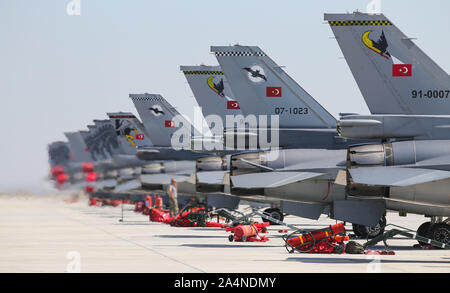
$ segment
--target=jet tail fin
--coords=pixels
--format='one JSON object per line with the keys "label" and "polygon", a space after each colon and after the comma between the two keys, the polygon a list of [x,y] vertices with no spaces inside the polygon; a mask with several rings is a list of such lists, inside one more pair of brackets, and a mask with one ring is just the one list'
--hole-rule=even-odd
{"label": "jet tail fin", "polygon": [[71,158],[73,162],[88,162],[92,161],[92,158],[89,152],[86,151],[86,146],[80,132],[67,132],[69,133],[64,133],[67,138],[72,157],[73,158]]}
{"label": "jet tail fin", "polygon": [[226,115],[237,115],[242,114],[238,103],[235,99],[230,87],[220,66],[208,66],[202,65],[200,66],[181,66],[180,69],[184,74],[197,102],[202,109],[204,117],[211,115],[218,115],[224,121],[226,121]]}
{"label": "jet tail fin", "polygon": [[406,114],[427,115],[450,114],[450,109],[447,105],[450,98],[450,76],[429,57],[409,38],[403,33],[388,19],[382,14],[365,14],[360,12],[348,14],[325,14],[324,18],[329,24],[343,53],[349,67],[368,106],[372,114]]}
{"label": "jet tail fin", "polygon": [[89,125],[88,126],[89,131],[79,131],[84,141],[86,146],[86,150],[90,153],[94,161],[98,161],[110,159],[112,155],[118,154],[120,153],[118,140],[112,124],[109,120],[94,120],[95,125],[93,127]]}
{"label": "jet tail fin", "polygon": [[48,145],[48,149],[49,161],[51,167],[58,166],[56,165],[62,166],[67,165],[68,162],[70,158],[70,151],[69,146],[67,142],[60,141],[56,141],[56,142],[51,143]]}
{"label": "jet tail fin", "polygon": [[124,148],[125,153],[131,155],[136,155],[136,147],[153,146],[149,136],[141,122],[131,113],[119,112],[114,113],[107,113],[113,125],[120,143],[121,147]]}
{"label": "jet tail fin", "polygon": [[283,128],[295,127],[312,128],[336,128],[336,119],[329,113],[310,95],[299,85],[279,66],[265,53],[258,47],[236,45],[234,46],[215,46],[211,47],[211,51],[215,53],[216,57],[228,80],[232,91],[238,101],[244,115],[279,115],[279,126]]}
{"label": "jet tail fin", "polygon": [[187,119],[183,116],[159,94],[146,94],[131,94],[129,95],[132,100],[147,131],[154,146],[159,146],[164,147],[171,146],[171,142],[172,136],[180,126],[187,127],[192,130],[192,136],[202,136],[191,124]]}

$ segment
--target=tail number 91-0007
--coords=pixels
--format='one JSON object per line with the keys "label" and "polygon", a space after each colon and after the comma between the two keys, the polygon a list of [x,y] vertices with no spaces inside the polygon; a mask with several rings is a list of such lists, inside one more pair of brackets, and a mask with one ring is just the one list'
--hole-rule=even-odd
{"label": "tail number 91-0007", "polygon": [[428,98],[430,99],[435,98],[433,99],[442,98],[449,98],[450,90],[428,90],[424,91],[420,90],[413,90],[411,93],[413,99],[418,98]]}

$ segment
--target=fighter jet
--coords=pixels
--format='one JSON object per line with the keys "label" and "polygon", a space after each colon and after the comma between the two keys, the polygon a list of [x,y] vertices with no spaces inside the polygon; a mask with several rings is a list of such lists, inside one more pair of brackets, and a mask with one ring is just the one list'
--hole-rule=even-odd
{"label": "fighter jet", "polygon": [[[243,115],[238,102],[234,97],[232,92],[220,66],[211,66],[201,65],[199,66],[180,66],[180,70],[183,72],[193,94],[202,111],[211,132],[215,135],[223,137],[225,122],[228,116]],[[209,156],[197,159],[195,176],[196,180],[196,191],[206,193],[208,205],[218,208],[222,208],[235,209],[242,198],[229,194],[229,171],[231,154],[219,156]],[[264,205],[270,204],[272,206],[266,210],[274,211],[278,211],[279,204],[279,200],[270,200],[263,198],[247,197],[245,200]],[[281,220],[282,214],[271,213],[271,214]],[[238,128],[243,124],[237,124]],[[241,151],[236,151],[236,153],[241,153]],[[217,118],[221,121],[218,123]],[[219,89],[216,85],[220,85]],[[241,119],[238,122],[245,120]]]}
{"label": "fighter jet", "polygon": [[69,179],[68,172],[69,166],[69,162],[71,155],[71,153],[67,142],[61,141],[56,141],[51,143],[47,146],[48,154],[50,169],[50,180],[54,181],[56,186],[60,187]]}
{"label": "fighter jet", "polygon": [[[280,145],[296,147],[300,149],[277,149],[278,156],[272,157],[273,152],[256,152],[233,155],[231,159],[231,193],[238,195],[250,195],[256,198],[261,195],[272,200],[278,198],[283,212],[303,217],[316,219],[334,203],[341,202],[345,195],[345,186],[335,184],[339,170],[345,169],[345,160],[346,148],[356,141],[339,139],[334,118],[296,83],[260,49],[256,47],[231,46],[233,47],[212,47],[223,70],[232,92],[236,97],[243,115],[263,115],[272,114],[280,116],[279,131],[285,134],[280,136]],[[267,85],[246,73],[245,67],[252,67],[264,73],[267,78]],[[195,93],[199,88],[192,79],[189,83]],[[280,210],[271,210],[273,216],[280,218]],[[343,210],[354,208],[342,203]],[[336,218],[344,212],[337,211]],[[190,74],[190,68],[185,69]],[[383,215],[379,213],[378,220]],[[203,91],[209,90],[204,86]]]}
{"label": "fighter jet", "polygon": [[[406,213],[417,213],[432,217],[431,221],[425,223],[418,228],[417,234],[450,243],[450,219],[443,221],[442,217],[450,217],[450,203],[447,190],[450,182],[450,135],[447,130],[450,125],[450,108],[448,101],[450,82],[450,76],[423,52],[388,19],[383,14],[375,15],[354,13],[352,14],[325,14],[325,19],[329,23],[357,83],[370,110],[374,115],[351,115],[342,117],[338,124],[339,134],[346,137],[382,138],[385,143],[372,145],[355,146],[348,149],[347,162],[347,186],[349,198],[376,198],[382,201],[386,208]],[[384,41],[388,58],[375,54],[366,38],[370,34],[374,39],[378,34]]]}
{"label": "fighter jet", "polygon": [[[197,157],[197,153],[193,153],[189,151],[181,151],[177,152],[169,147],[154,146],[153,141],[157,141],[162,138],[157,135],[161,132],[148,132],[140,120],[131,113],[116,112],[118,113],[108,113],[109,117],[116,128],[121,146],[126,146],[134,151],[134,157],[142,163],[139,179],[140,184],[139,188],[158,190],[164,189],[165,185],[169,184],[171,178],[175,178],[180,184],[180,191],[186,191],[186,185],[191,186],[190,182],[192,170],[195,170],[195,160],[188,157],[191,155]],[[192,193],[192,187],[188,190]],[[160,128],[164,128],[163,124]],[[154,106],[159,109],[159,106]],[[155,126],[156,130],[159,127]],[[165,135],[169,138],[168,134]]]}

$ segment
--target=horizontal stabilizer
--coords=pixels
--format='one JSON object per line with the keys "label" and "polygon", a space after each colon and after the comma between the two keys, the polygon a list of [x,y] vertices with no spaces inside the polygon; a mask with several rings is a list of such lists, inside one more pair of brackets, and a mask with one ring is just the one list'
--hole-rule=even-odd
{"label": "horizontal stabilizer", "polygon": [[422,183],[450,178],[450,172],[430,169],[408,168],[386,167],[362,167],[349,170],[354,182],[360,184],[384,186],[396,186],[400,187],[405,186],[420,184]]}
{"label": "horizontal stabilizer", "polygon": [[96,182],[95,186],[97,189],[112,188],[116,187],[117,184],[117,180],[115,179],[104,179],[106,180],[101,180]]}
{"label": "horizontal stabilizer", "polygon": [[248,164],[252,166],[260,169],[264,171],[272,171],[275,169],[268,167],[264,166],[248,160],[240,158],[239,160]]}
{"label": "horizontal stabilizer", "polygon": [[269,172],[265,173],[257,173],[247,174],[243,175],[231,176],[232,183],[235,188],[272,188],[281,186],[289,184],[295,182],[304,180],[309,179],[323,175],[323,173],[301,172]]}
{"label": "horizontal stabilizer", "polygon": [[121,184],[117,185],[115,189],[115,192],[122,192],[131,190],[136,189],[141,187],[141,183],[136,179],[134,179]]}
{"label": "horizontal stabilizer", "polygon": [[198,182],[202,183],[211,184],[223,184],[223,180],[224,176],[227,171],[208,171],[206,172],[198,172],[196,173],[197,175]]}

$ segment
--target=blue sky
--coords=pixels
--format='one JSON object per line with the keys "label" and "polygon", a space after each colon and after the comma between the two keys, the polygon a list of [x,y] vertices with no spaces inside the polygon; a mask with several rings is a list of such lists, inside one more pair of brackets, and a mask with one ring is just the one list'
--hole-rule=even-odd
{"label": "blue sky", "polygon": [[[195,102],[178,65],[218,64],[208,48],[212,45],[231,45],[236,43],[259,46],[279,64],[286,66],[285,70],[336,117],[339,112],[369,113],[367,108],[345,62],[329,27],[323,22],[323,12],[351,12],[355,10],[365,11],[369,0],[337,1],[266,1],[239,1],[169,0],[159,1],[81,0],[81,16],[68,16],[65,7],[71,0],[0,0],[0,92],[0,104],[3,133],[0,143],[0,191],[27,191],[40,192],[44,190],[44,178],[48,171],[46,146],[49,142],[64,139],[63,132],[82,129],[94,119],[106,117],[104,113],[112,111],[129,111],[137,113],[128,97],[129,93],[160,93],[183,113],[191,117]],[[416,43],[430,56],[447,71],[450,66],[449,48],[450,2],[434,0],[427,1],[383,0],[381,10],[408,36],[417,38]]]}

